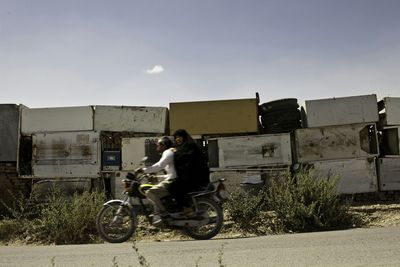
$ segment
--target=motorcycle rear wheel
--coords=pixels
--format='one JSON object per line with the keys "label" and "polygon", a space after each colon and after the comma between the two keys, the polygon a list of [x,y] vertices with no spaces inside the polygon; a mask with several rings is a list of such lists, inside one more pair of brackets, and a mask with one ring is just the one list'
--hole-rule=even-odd
{"label": "motorcycle rear wheel", "polygon": [[121,243],[127,241],[134,233],[137,225],[136,218],[133,214],[129,207],[125,206],[121,206],[120,203],[110,203],[102,207],[102,208],[98,214],[96,220],[96,226],[99,233],[102,239],[108,242],[113,243]]}
{"label": "motorcycle rear wheel", "polygon": [[223,213],[222,209],[219,204],[217,204],[214,200],[208,199],[198,199],[197,202],[198,208],[201,213],[206,213],[210,219],[210,223],[202,226],[196,227],[188,227],[183,230],[189,236],[195,239],[199,240],[203,240],[210,239],[219,233],[223,225]]}

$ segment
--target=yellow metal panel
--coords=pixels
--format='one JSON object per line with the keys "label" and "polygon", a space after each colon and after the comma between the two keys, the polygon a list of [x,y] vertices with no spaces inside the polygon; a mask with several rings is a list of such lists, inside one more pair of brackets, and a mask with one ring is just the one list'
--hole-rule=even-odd
{"label": "yellow metal panel", "polygon": [[212,101],[186,102],[174,103],[170,103],[170,125],[171,135],[178,129],[186,129],[191,135],[222,134],[245,133],[258,133],[258,102],[256,98],[253,99],[222,100]]}

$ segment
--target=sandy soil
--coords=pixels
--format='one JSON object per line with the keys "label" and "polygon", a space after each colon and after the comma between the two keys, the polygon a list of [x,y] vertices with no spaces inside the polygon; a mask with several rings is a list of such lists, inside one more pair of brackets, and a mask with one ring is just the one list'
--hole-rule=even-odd
{"label": "sandy soil", "polygon": [[[400,226],[400,203],[384,203],[380,204],[361,204],[353,205],[350,209],[351,212],[357,214],[361,218],[364,223],[363,228],[380,227]],[[166,229],[162,230],[154,227],[143,222],[138,225],[148,231],[138,231],[138,240],[147,241],[159,241],[186,240],[191,239],[180,232]],[[251,236],[251,235],[242,233],[232,230],[229,226],[229,222],[225,222],[228,224],[215,238],[237,238]]]}

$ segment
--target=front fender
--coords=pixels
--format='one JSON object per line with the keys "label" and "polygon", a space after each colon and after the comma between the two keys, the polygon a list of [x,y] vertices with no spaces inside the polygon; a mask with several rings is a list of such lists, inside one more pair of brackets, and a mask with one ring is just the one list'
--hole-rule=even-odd
{"label": "front fender", "polygon": [[124,205],[129,205],[128,203],[124,203],[124,201],[122,200],[116,199],[112,199],[114,200],[110,200],[104,203],[103,206],[112,206],[113,204]]}
{"label": "front fender", "polygon": [[134,216],[135,218],[136,214],[132,206],[129,202],[117,199],[112,199],[114,200],[110,200],[103,204],[103,206],[110,206],[110,207],[118,205],[119,206],[127,206],[130,211],[133,218]]}

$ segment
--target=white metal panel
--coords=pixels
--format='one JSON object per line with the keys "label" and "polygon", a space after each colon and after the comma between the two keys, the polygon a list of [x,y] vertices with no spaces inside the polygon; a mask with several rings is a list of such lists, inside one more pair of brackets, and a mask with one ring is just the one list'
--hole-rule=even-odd
{"label": "white metal panel", "polygon": [[325,126],[349,124],[371,122],[377,122],[379,119],[377,102],[377,98],[375,94],[371,95],[356,96],[336,98],[312,100],[305,101],[308,127],[318,127]]}
{"label": "white metal panel", "polygon": [[260,135],[222,138],[218,138],[218,148],[219,168],[232,168],[244,166],[256,166],[258,167],[265,166],[288,165],[292,163],[292,155],[290,137],[289,132],[284,134]]}
{"label": "white metal panel", "polygon": [[278,179],[285,176],[289,171],[289,167],[281,167],[283,168],[278,168],[258,170],[228,171],[214,171],[210,173],[210,180],[215,181],[219,179],[225,179],[224,183],[228,192],[232,192],[238,189],[243,185],[248,184],[261,185],[265,183],[268,184],[273,179]]}
{"label": "white metal panel", "polygon": [[146,156],[146,143],[152,142],[156,142],[158,139],[158,137],[134,137],[132,138],[123,138],[122,141],[121,155],[122,157],[122,170],[126,171],[130,171],[136,169],[139,165],[144,157]]}
{"label": "white metal panel", "polygon": [[400,157],[395,157],[391,158],[380,158],[379,161],[379,180],[380,190],[385,191],[400,190]]}
{"label": "white metal panel", "polygon": [[378,191],[378,182],[375,158],[365,158],[361,159],[357,159],[337,160],[313,162],[314,167],[321,178],[334,177],[339,176],[340,179],[337,186],[337,193],[342,194],[365,193]]}
{"label": "white metal panel", "polygon": [[165,133],[167,124],[167,108],[161,107],[140,107],[118,106],[95,106],[95,110],[94,129],[101,131],[126,131],[140,133],[158,133],[162,134]]}
{"label": "white metal panel", "polygon": [[368,157],[379,155],[379,151],[375,124],[354,124],[350,125],[346,125],[314,128],[297,129],[295,132],[297,161],[302,163],[314,161],[353,158]]}
{"label": "white metal panel", "polygon": [[387,97],[385,98],[384,99],[385,105],[386,121],[387,125],[400,125],[400,97]]}
{"label": "white metal panel", "polygon": [[81,107],[66,107],[44,108],[29,108],[25,107],[21,108],[21,134],[28,134],[40,132],[67,131],[89,131],[93,130],[93,110],[91,106],[83,106]]}
{"label": "white metal panel", "polygon": [[60,178],[77,177],[92,178],[99,177],[101,164],[100,155],[100,151],[99,132],[68,132],[46,133],[37,133],[32,136],[33,145],[32,162],[33,176],[39,178]]}

